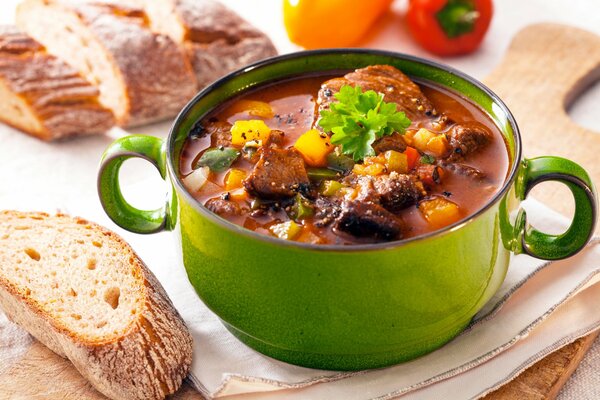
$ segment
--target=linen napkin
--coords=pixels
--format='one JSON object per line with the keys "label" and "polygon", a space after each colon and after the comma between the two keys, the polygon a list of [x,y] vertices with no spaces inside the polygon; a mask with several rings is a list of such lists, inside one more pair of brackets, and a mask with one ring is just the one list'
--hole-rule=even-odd
{"label": "linen napkin", "polygon": [[[589,246],[573,258],[554,262],[545,262],[523,255],[512,257],[509,272],[501,289],[480,312],[469,327],[456,339],[434,352],[413,361],[383,369],[345,373],[308,369],[287,364],[257,353],[240,342],[224,328],[216,317],[198,299],[190,297],[180,309],[195,338],[194,358],[190,380],[203,395],[210,398],[244,394],[243,399],[268,399],[272,398],[301,399],[386,399],[404,395],[408,398],[443,398],[449,393],[453,393],[453,398],[477,398],[509,381],[529,366],[553,351],[600,327],[600,285],[595,285],[600,275],[600,240],[595,239]],[[565,218],[534,201],[528,201],[527,208],[529,216],[541,230],[557,232],[564,230],[568,223]]]}

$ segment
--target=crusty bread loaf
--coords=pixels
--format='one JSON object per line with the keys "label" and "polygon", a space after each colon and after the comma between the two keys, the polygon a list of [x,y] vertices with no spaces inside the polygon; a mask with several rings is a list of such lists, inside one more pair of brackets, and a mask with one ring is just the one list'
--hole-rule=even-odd
{"label": "crusty bread loaf", "polygon": [[80,2],[65,0],[26,0],[18,6],[16,16],[18,26],[45,46],[48,52],[68,62],[84,74],[86,78],[100,88],[100,102],[114,112],[120,126],[133,126],[156,121],[176,115],[197,91],[197,82],[189,61],[177,44],[167,36],[153,33],[148,25],[148,18],[142,9],[128,5],[124,2],[110,1],[99,2],[89,1]]}
{"label": "crusty bread loaf", "polygon": [[62,215],[50,216],[44,213],[28,213],[5,211],[0,213],[0,306],[11,320],[20,325],[56,353],[69,359],[83,376],[89,380],[100,392],[113,399],[161,399],[177,390],[190,367],[192,354],[192,339],[181,318],[154,276],[126,243],[114,233],[87,221]]}
{"label": "crusty bread loaf", "polygon": [[230,72],[258,60],[275,55],[277,52],[271,41],[266,35],[255,28],[233,11],[216,1],[210,0],[138,0],[142,4],[150,18],[152,28],[157,31],[168,35],[186,49],[195,71],[200,88]]}
{"label": "crusty bread loaf", "polygon": [[44,140],[52,140],[77,135],[100,133],[105,131],[115,124],[112,112],[100,105],[98,99],[99,91],[86,81],[76,70],[64,62],[46,53],[45,48],[13,26],[0,26],[0,120],[25,132]]}

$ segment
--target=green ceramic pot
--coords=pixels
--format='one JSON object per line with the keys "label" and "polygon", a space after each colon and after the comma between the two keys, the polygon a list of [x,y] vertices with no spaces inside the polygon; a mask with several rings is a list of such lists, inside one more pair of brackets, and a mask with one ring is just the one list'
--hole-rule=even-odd
{"label": "green ceramic pot", "polygon": [[[140,135],[119,139],[108,148],[102,159],[98,183],[99,195],[107,214],[121,227],[141,234],[173,229],[180,238],[180,248],[189,279],[201,299],[223,322],[230,332],[252,348],[277,359],[304,366],[324,369],[353,370],[386,366],[412,359],[436,349],[456,336],[499,288],[507,271],[510,253],[526,253],[542,259],[559,259],[573,255],[586,244],[593,232],[596,219],[596,196],[591,179],[583,169],[572,161],[555,157],[521,159],[521,142],[516,122],[504,103],[480,82],[448,67],[397,53],[353,49],[301,52],[268,59],[224,77],[199,93],[178,116],[166,140]],[[209,111],[242,92],[273,81],[306,74],[359,68],[375,64],[389,64],[422,81],[431,81],[461,94],[487,112],[505,136],[512,162],[509,176],[501,191],[482,209],[468,218],[437,232],[398,242],[354,246],[314,245],[286,241],[252,232],[225,220],[207,210],[186,191],[178,175],[180,152],[191,127]],[[545,180],[560,181],[569,187],[575,199],[576,209],[573,222],[567,232],[556,236],[540,232],[528,225],[520,204],[532,187]],[[165,207],[150,211],[138,210],[125,201],[119,188],[118,171],[123,162],[130,157],[141,157],[153,163],[173,189]]]}

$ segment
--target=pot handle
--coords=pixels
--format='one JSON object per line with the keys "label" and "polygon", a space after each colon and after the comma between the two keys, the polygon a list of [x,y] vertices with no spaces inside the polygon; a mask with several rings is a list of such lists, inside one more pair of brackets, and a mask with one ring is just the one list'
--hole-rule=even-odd
{"label": "pot handle", "polygon": [[166,176],[166,152],[163,140],[153,136],[141,135],[131,135],[119,139],[110,144],[102,156],[99,169],[97,183],[99,198],[106,213],[117,225],[132,232],[146,234],[159,232],[165,229],[171,230],[169,207],[168,201],[163,207],[153,210],[141,210],[133,206],[126,201],[122,194],[119,181],[119,171],[123,163],[128,159],[134,157],[145,159],[155,166],[164,180]]}
{"label": "pot handle", "polygon": [[544,156],[535,158],[523,160],[516,183],[516,195],[520,200],[524,200],[532,188],[543,181],[558,181],[566,185],[572,192],[575,202],[575,211],[572,223],[564,233],[557,235],[546,234],[537,230],[527,223],[526,213],[522,208],[517,215],[515,225],[516,240],[514,252],[517,254],[524,253],[540,259],[555,260],[569,257],[577,253],[587,244],[594,233],[597,217],[597,195],[592,180],[584,169],[573,161],[559,157]]}

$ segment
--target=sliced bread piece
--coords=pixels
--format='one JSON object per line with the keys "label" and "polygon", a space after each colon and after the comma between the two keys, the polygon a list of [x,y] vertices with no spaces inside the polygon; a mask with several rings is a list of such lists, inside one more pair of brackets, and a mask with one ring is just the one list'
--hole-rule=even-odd
{"label": "sliced bread piece", "polygon": [[13,26],[0,26],[0,120],[27,133],[44,140],[60,139],[72,136],[106,132],[115,122],[112,112],[100,105],[98,98],[99,94],[98,89],[85,80],[75,69],[64,62],[46,53],[43,46]]}
{"label": "sliced bread piece", "polygon": [[154,30],[168,35],[186,49],[195,71],[198,82],[201,88],[230,72],[251,63],[277,54],[277,51],[269,38],[234,12],[217,1],[209,0],[138,0],[142,4],[150,18],[151,25]]}
{"label": "sliced bread piece", "polygon": [[100,102],[114,112],[120,126],[133,126],[160,120],[176,115],[197,91],[197,82],[189,61],[181,48],[166,35],[153,33],[149,27],[147,17],[142,9],[128,5],[124,2],[107,2],[55,0],[26,0],[17,7],[17,25],[45,46],[50,53],[67,61],[83,73],[86,78],[100,88]]}
{"label": "sliced bread piece", "polygon": [[100,392],[113,399],[161,399],[177,390],[188,372],[192,357],[192,339],[184,323],[155,277],[133,251],[130,246],[114,233],[88,221],[63,215],[51,216],[44,213],[0,212],[0,307],[10,319],[21,326],[56,353],[69,359],[83,376]]}

